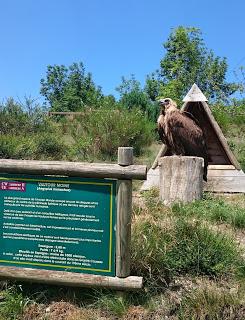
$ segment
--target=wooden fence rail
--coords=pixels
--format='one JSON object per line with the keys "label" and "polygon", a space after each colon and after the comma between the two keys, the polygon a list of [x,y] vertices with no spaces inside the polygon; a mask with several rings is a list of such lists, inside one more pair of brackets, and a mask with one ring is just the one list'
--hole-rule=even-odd
{"label": "wooden fence rail", "polygon": [[56,175],[73,176],[89,178],[103,178],[126,179],[131,179],[142,180],[146,179],[147,173],[147,167],[143,165],[135,165],[121,166],[118,164],[92,163],[53,161],[22,160],[0,159],[0,172],[9,173],[36,174]]}
{"label": "wooden fence rail", "polygon": [[[113,182],[117,187],[116,198],[115,202],[117,206],[116,216],[115,253],[114,261],[115,265],[115,272],[112,273],[113,276],[105,274],[104,275],[80,273],[54,270],[47,270],[44,265],[38,269],[33,268],[34,263],[24,262],[24,266],[21,267],[21,262],[17,263],[3,260],[0,261],[0,278],[36,282],[47,283],[61,285],[90,287],[102,287],[120,290],[134,290],[142,288],[143,282],[142,277],[135,277],[130,275],[130,253],[131,231],[132,199],[132,179],[146,180],[147,174],[147,167],[143,165],[133,165],[133,148],[127,147],[118,148],[118,164],[93,163],[52,161],[21,160],[5,159],[0,159],[0,172],[2,181],[7,181],[2,183],[1,192],[2,210],[4,213],[4,201],[5,195],[4,187],[9,179],[7,174],[35,175],[39,175],[40,179],[55,179],[49,176],[62,176],[64,181],[67,177],[89,178],[102,179],[107,178],[117,180]],[[14,266],[8,266],[4,262],[16,264]],[[16,180],[21,182],[21,175]],[[66,265],[61,268],[67,269]],[[37,181],[36,177],[33,181]],[[113,226],[110,230],[114,230]],[[29,263],[30,267],[26,267]],[[23,175],[23,181],[25,180]]]}

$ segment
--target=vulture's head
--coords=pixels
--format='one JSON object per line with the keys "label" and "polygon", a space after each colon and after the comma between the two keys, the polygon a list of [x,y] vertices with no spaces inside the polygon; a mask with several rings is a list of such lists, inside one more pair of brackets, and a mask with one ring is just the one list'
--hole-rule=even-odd
{"label": "vulture's head", "polygon": [[162,113],[165,113],[167,111],[173,110],[177,108],[177,105],[175,101],[174,101],[170,98],[163,98],[165,99],[160,99],[159,102],[160,108],[161,106]]}

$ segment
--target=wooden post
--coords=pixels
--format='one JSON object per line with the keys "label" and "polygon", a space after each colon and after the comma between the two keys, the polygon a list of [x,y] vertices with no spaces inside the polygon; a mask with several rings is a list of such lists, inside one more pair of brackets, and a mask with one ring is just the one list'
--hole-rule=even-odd
{"label": "wooden post", "polygon": [[[132,180],[118,180],[117,206],[117,219],[116,242],[116,276],[120,278],[124,278],[130,275],[130,253],[131,231],[131,226],[132,204]],[[128,166],[133,164],[133,148],[129,147],[119,147],[118,150],[118,164],[121,166]]]}
{"label": "wooden post", "polygon": [[198,199],[202,198],[203,186],[203,159],[198,157],[184,156],[167,156],[159,159],[160,175],[160,198],[164,203],[164,204],[169,206],[176,202],[182,202],[186,203]]}
{"label": "wooden post", "polygon": [[166,152],[167,150],[167,146],[164,144],[162,144],[161,148],[155,159],[151,168],[154,169],[156,169],[157,165],[158,167],[158,162],[159,158],[163,156]]}
{"label": "wooden post", "polygon": [[0,271],[0,279],[4,279],[13,280],[42,283],[57,285],[62,285],[76,287],[97,287],[108,288],[122,291],[123,290],[136,290],[141,289],[143,285],[143,281],[142,277],[130,276],[131,277],[122,278],[96,275],[90,274],[86,274],[63,271],[56,271],[40,269],[36,269],[19,267],[9,267],[1,266]]}

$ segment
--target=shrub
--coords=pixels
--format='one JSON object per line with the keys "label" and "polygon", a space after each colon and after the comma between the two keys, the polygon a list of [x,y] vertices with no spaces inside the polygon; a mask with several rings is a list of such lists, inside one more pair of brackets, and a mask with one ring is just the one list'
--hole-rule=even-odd
{"label": "shrub", "polygon": [[31,138],[30,137],[20,136],[11,135],[7,134],[9,135],[0,135],[0,158],[4,158],[9,159],[7,158],[20,159],[27,159],[32,157],[33,147],[33,142]]}
{"label": "shrub", "polygon": [[212,108],[212,112],[216,120],[221,127],[224,133],[228,131],[230,120],[229,114],[225,111],[224,106],[215,106]]}
{"label": "shrub", "polygon": [[153,131],[154,125],[145,118],[141,111],[137,109],[132,110],[103,108],[102,108],[90,111],[88,109],[81,118],[77,120],[77,123],[73,123],[70,131],[76,143],[75,147],[79,153],[79,147],[80,149],[81,155],[90,158],[100,158],[105,159],[106,157],[115,158],[116,156],[118,147],[123,146],[132,146],[136,155],[140,153],[144,147],[150,144],[153,140],[154,136]]}
{"label": "shrub", "polygon": [[245,146],[244,142],[245,136],[244,134],[245,130],[245,104],[243,103],[240,104],[236,102],[236,105],[228,106],[214,106],[212,109],[214,116],[221,127],[223,131],[226,135],[230,146],[235,155],[240,163],[243,170],[245,170]]}
{"label": "shrub", "polygon": [[245,104],[243,105],[232,105],[228,106],[220,105],[216,105],[212,108],[212,112],[216,120],[225,132],[228,132],[229,127],[233,124],[234,125],[239,126],[244,125],[245,121]]}
{"label": "shrub", "polygon": [[171,278],[176,275],[188,274],[197,275],[207,275],[213,277],[225,276],[227,277],[232,275],[239,271],[242,263],[239,251],[234,241],[228,237],[217,232],[212,231],[208,227],[197,222],[189,222],[182,218],[178,219],[169,219],[164,218],[154,219],[151,217],[146,217],[137,219],[132,232],[132,274],[143,275],[146,280],[148,286],[156,288],[160,285],[170,282]]}
{"label": "shrub", "polygon": [[33,157],[37,159],[43,160],[47,159],[60,160],[63,158],[66,153],[67,149],[63,141],[59,136],[55,134],[45,133],[41,133],[34,136],[34,138]]}
{"label": "shrub", "polygon": [[0,133],[3,134],[22,135],[31,134],[42,131],[52,131],[52,124],[46,115],[43,109],[37,106],[33,107],[32,111],[24,111],[21,105],[17,103],[12,99],[8,99],[6,103],[0,106]]}
{"label": "shrub", "polygon": [[0,158],[13,159],[38,159],[43,160],[48,159],[59,160],[63,158],[68,152],[68,148],[66,148],[64,142],[57,135],[49,133],[41,133],[37,134],[33,134],[28,136],[14,135],[0,135]]}

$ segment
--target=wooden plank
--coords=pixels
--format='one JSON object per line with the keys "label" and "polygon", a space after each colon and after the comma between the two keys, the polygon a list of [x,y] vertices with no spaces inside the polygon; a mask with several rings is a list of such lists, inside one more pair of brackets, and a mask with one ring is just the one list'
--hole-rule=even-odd
{"label": "wooden plank", "polygon": [[208,150],[208,154],[210,158],[214,157],[218,157],[224,159],[225,163],[226,158],[223,156],[217,151],[212,151],[210,152],[209,148]]}
{"label": "wooden plank", "polygon": [[208,177],[209,179],[213,177],[241,177],[245,177],[245,175],[242,171],[236,170],[227,170],[211,169],[213,170],[208,170]]}
{"label": "wooden plank", "polygon": [[241,169],[240,165],[235,157],[231,151],[228,145],[227,141],[222,132],[218,124],[212,114],[211,111],[206,102],[201,102],[208,117],[212,126],[217,134],[218,137],[229,159],[234,166],[239,170]]}
{"label": "wooden plank", "polygon": [[210,162],[215,164],[218,165],[226,165],[227,161],[226,162],[226,158],[221,155],[210,155],[211,160]]}
{"label": "wooden plank", "polygon": [[231,165],[209,165],[208,168],[208,170],[235,170],[235,166]]}
{"label": "wooden plank", "polygon": [[161,148],[158,153],[155,159],[151,168],[154,169],[158,166],[158,160],[166,154],[168,148],[167,147],[165,144],[162,144]]}
{"label": "wooden plank", "polygon": [[[208,170],[208,182],[204,184],[204,190],[211,192],[226,192],[245,193],[245,183],[244,179],[245,175],[242,171],[234,170],[235,167],[231,165],[226,166],[218,165],[209,165]],[[154,170],[150,169],[147,176],[147,180],[142,184],[141,191],[149,190],[153,187],[159,188],[159,167]],[[226,173],[222,174],[223,170]],[[234,178],[229,180],[229,177]],[[226,176],[228,179],[227,181]]]}
{"label": "wooden plank", "polygon": [[119,181],[117,201],[118,208],[117,215],[117,221],[116,244],[116,275],[119,277],[125,277],[129,276],[130,272],[130,254],[131,232],[131,227],[132,205],[132,180],[125,180],[123,181]]}
{"label": "wooden plank", "polygon": [[184,96],[183,102],[194,102],[207,101],[207,99],[197,85],[194,83],[193,85],[185,97]]}
{"label": "wooden plank", "polygon": [[[132,180],[118,180],[117,205],[117,219],[116,242],[116,275],[121,278],[124,278],[130,275],[130,254],[131,232],[131,227],[132,205]],[[118,151],[118,163],[124,166],[128,165],[132,165],[133,161],[133,149],[125,148],[121,148]]]}
{"label": "wooden plank", "polygon": [[206,185],[205,183],[204,189],[205,191],[214,192],[236,193],[245,193],[245,176],[243,177],[240,176],[236,177],[227,177],[215,176],[217,177],[212,177],[209,179],[208,177],[208,181]]}
{"label": "wooden plank", "polygon": [[86,113],[84,112],[48,112],[49,117],[51,115],[69,115],[67,116],[74,115],[83,115]]}
{"label": "wooden plank", "polygon": [[70,272],[56,271],[45,270],[28,268],[6,267],[0,266],[0,278],[3,279],[24,281],[31,282],[44,283],[58,285],[62,285],[76,287],[98,287],[109,288],[119,290],[137,290],[142,288],[143,282],[142,277],[138,277],[132,276],[125,278],[112,277],[95,275],[75,273]]}
{"label": "wooden plank", "polygon": [[13,173],[28,174],[53,175],[72,176],[94,178],[104,178],[127,179],[132,179],[145,180],[147,176],[147,167],[144,165],[132,165],[125,167],[123,167],[117,164],[93,163],[72,162],[56,161],[47,161],[25,160],[0,159],[0,173]]}
{"label": "wooden plank", "polygon": [[144,182],[141,187],[140,190],[143,191],[149,190],[154,187],[157,188],[159,188],[159,167],[157,167],[154,169],[150,168],[147,174],[147,180],[145,181]]}

